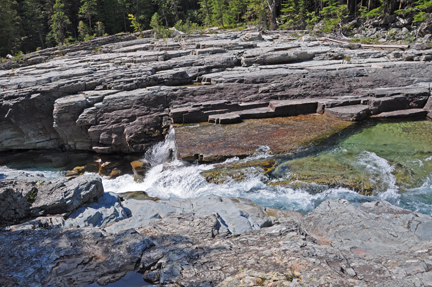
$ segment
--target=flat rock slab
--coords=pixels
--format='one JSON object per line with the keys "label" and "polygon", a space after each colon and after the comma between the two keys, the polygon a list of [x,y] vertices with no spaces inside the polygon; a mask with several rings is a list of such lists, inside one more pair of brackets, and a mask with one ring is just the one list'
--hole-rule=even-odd
{"label": "flat rock slab", "polygon": [[397,118],[416,117],[424,117],[427,115],[428,111],[421,109],[409,109],[407,110],[400,110],[388,112],[381,113],[372,117],[376,118]]}
{"label": "flat rock slab", "polygon": [[318,115],[302,115],[297,117],[262,119],[250,119],[238,124],[228,125],[217,125],[204,123],[197,125],[185,125],[175,127],[177,145],[179,158],[190,161],[198,160],[204,162],[210,162],[221,161],[234,156],[244,157],[252,154],[261,146],[268,146],[273,153],[278,154],[288,153],[306,146],[311,142],[324,137],[348,127],[351,123],[327,117],[323,117]]}
{"label": "flat rock slab", "polygon": [[324,114],[337,119],[349,121],[357,121],[365,119],[369,114],[369,110],[368,106],[362,105],[355,105],[351,106],[344,106],[326,109]]}

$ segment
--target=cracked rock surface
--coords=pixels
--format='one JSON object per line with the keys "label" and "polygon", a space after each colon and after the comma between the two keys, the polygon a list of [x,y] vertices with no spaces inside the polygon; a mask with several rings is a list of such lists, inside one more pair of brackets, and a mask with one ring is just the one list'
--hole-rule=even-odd
{"label": "cracked rock surface", "polygon": [[432,237],[430,233],[432,217],[400,208],[383,201],[368,202],[356,207],[342,199],[327,200],[305,216],[297,212],[261,207],[246,199],[211,196],[206,198],[186,200],[142,200],[126,199],[120,206],[131,213],[129,218],[119,218],[118,222],[84,227],[80,227],[39,219],[8,227],[0,232],[2,265],[0,280],[4,286],[81,286],[97,281],[100,285],[118,280],[129,271],[139,272],[145,282],[159,286],[323,286],[327,284],[335,286],[432,286]]}
{"label": "cracked rock surface", "polygon": [[[292,115],[287,110],[273,109],[274,101],[309,99],[314,101],[315,109],[299,110],[298,114],[314,112],[347,120],[360,120],[381,113],[413,109],[423,109],[430,115],[430,107],[424,107],[430,95],[432,49],[411,48],[397,49],[364,49],[361,45],[343,44],[301,38],[294,40],[282,31],[277,35],[245,39],[245,32],[205,35],[186,35],[179,39],[158,40],[150,38],[137,39],[132,35],[117,35],[99,38],[73,46],[47,49],[25,55],[21,63],[12,67],[6,63],[0,67],[0,149],[0,151],[23,149],[91,150],[100,153],[127,152],[142,152],[162,139],[171,123],[212,122],[226,124],[235,123],[250,118],[261,118]],[[409,112],[380,116],[389,117],[413,115],[424,117],[426,112]],[[285,102],[285,106],[296,105]]]}

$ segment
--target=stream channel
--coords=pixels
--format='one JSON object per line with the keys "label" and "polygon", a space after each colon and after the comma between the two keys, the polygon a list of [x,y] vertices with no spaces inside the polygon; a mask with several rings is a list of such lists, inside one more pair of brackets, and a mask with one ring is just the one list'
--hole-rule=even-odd
{"label": "stream channel", "polygon": [[[395,121],[369,121],[358,123],[328,138],[295,153],[275,156],[264,146],[260,147],[254,155],[244,159],[232,158],[222,163],[214,164],[189,163],[170,157],[175,149],[175,131],[171,129],[164,142],[158,143],[143,156],[151,166],[142,182],[135,182],[133,175],[127,174],[114,179],[102,178],[105,191],[120,193],[131,191],[144,191],[150,196],[164,199],[173,197],[190,198],[212,194],[223,196],[247,198],[260,205],[307,213],[328,198],[345,198],[356,206],[365,201],[385,200],[400,207],[432,215],[432,120]],[[37,173],[42,173],[47,177],[65,176],[65,171],[51,169],[47,167],[29,167],[22,163],[18,164],[11,163],[0,167],[0,173],[12,169],[19,169]],[[262,168],[269,162],[273,163],[271,168]],[[259,163],[250,165],[248,161]]]}

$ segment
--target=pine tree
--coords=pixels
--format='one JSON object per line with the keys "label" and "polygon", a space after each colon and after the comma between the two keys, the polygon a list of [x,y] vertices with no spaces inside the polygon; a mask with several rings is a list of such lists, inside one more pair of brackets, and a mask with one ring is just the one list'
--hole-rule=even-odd
{"label": "pine tree", "polygon": [[228,19],[230,24],[238,23],[241,22],[242,18],[246,11],[247,6],[245,1],[243,0],[231,0],[228,5],[228,9],[229,17]]}
{"label": "pine tree", "polygon": [[96,17],[99,20],[104,23],[106,32],[109,34],[114,34],[123,31],[122,27],[123,21],[123,8],[121,4],[118,0],[102,0]]}
{"label": "pine tree", "polygon": [[79,10],[79,16],[88,20],[90,34],[92,34],[92,26],[91,22],[92,16],[97,14],[97,1],[95,0],[81,0],[82,5]]}
{"label": "pine tree", "polygon": [[38,46],[45,49],[44,36],[43,35],[47,28],[44,24],[47,20],[41,4],[38,0],[26,0],[21,3],[21,21],[22,33],[24,41],[21,46],[22,50],[27,52],[34,51]]}
{"label": "pine tree", "polygon": [[197,3],[200,5],[200,12],[202,20],[204,24],[204,25],[209,26],[211,23],[211,16],[212,14],[210,10],[210,1],[212,0],[202,0]]}
{"label": "pine tree", "polygon": [[58,44],[62,44],[65,42],[66,32],[67,26],[71,24],[71,23],[64,10],[64,3],[60,0],[56,0],[56,1],[53,7],[53,14],[51,17],[51,23],[50,27],[55,39]]}
{"label": "pine tree", "polygon": [[10,53],[13,54],[19,42],[18,33],[17,34],[18,28],[18,22],[19,18],[15,9],[13,9],[13,5],[17,3],[10,0],[0,0],[0,56],[5,56]]}
{"label": "pine tree", "polygon": [[227,6],[224,0],[210,0],[210,5],[212,13],[212,22],[219,25],[225,28],[225,24],[227,24],[228,12]]}
{"label": "pine tree", "polygon": [[285,22],[280,28],[287,29],[305,29],[305,20],[307,16],[307,4],[306,0],[287,0],[282,4],[281,15],[281,19]]}
{"label": "pine tree", "polygon": [[78,40],[80,41],[84,41],[87,35],[89,35],[89,29],[86,24],[82,21],[80,21],[78,25]]}
{"label": "pine tree", "polygon": [[245,19],[257,25],[259,29],[260,30],[269,28],[269,20],[267,11],[268,11],[266,0],[247,0],[247,11],[245,15]]}

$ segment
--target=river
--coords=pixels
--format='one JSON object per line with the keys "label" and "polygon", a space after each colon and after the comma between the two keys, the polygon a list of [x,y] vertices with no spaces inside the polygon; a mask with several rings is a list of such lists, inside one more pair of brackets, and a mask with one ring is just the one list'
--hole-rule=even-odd
{"label": "river", "polygon": [[[190,198],[214,194],[222,196],[247,198],[261,205],[306,213],[328,198],[345,198],[355,205],[368,201],[386,200],[395,205],[408,209],[432,215],[432,120],[414,120],[412,121],[365,121],[355,125],[334,136],[313,145],[305,152],[300,151],[294,154],[274,156],[266,146],[260,147],[254,155],[244,159],[232,158],[221,164],[202,164],[185,162],[172,157],[176,150],[175,141],[175,130],[171,129],[164,142],[158,143],[142,157],[151,165],[142,183],[134,181],[133,175],[123,175],[114,179],[103,178],[104,190],[118,193],[141,190],[152,196],[164,199],[173,197]],[[50,169],[46,167],[25,169],[34,173],[42,173],[47,177],[64,176],[64,171]],[[268,172],[258,165],[245,167],[245,163],[252,161],[259,161],[274,160],[275,166]],[[205,173],[221,174],[226,177],[217,184],[207,179]],[[2,170],[8,172],[19,167],[12,165],[0,167],[0,175]],[[222,172],[224,169],[241,175],[240,179]]]}

